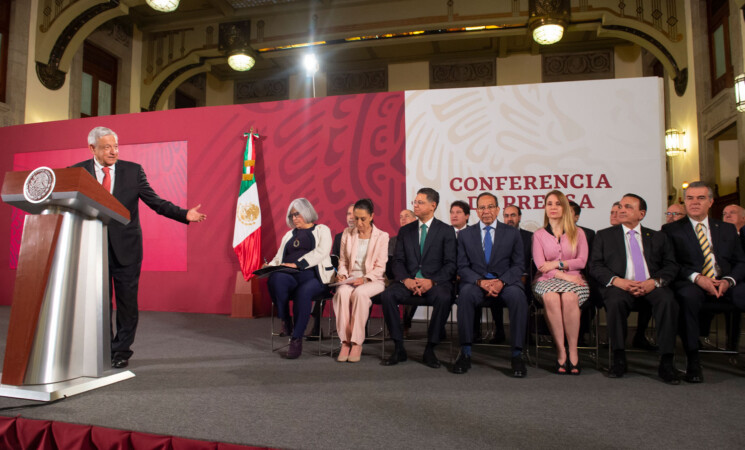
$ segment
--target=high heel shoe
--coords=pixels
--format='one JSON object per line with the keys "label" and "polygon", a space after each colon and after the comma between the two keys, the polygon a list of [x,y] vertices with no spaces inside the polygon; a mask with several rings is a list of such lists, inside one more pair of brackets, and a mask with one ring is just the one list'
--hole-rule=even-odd
{"label": "high heel shoe", "polygon": [[350,354],[350,350],[351,348],[349,343],[342,343],[342,344],[339,355],[338,354],[337,361],[340,362],[347,362]]}
{"label": "high heel shoe", "polygon": [[567,361],[567,373],[571,375],[577,376],[581,374],[581,368],[579,360],[578,360],[577,364],[572,364],[571,360],[569,358]]}
{"label": "high heel shoe", "polygon": [[361,357],[362,349],[362,345],[356,344],[352,344],[352,347],[347,361],[351,363],[355,363],[360,361]]}
{"label": "high heel shoe", "polygon": [[560,375],[565,375],[569,373],[567,369],[567,360],[563,363],[558,363],[560,362],[556,361],[555,370],[556,373]]}

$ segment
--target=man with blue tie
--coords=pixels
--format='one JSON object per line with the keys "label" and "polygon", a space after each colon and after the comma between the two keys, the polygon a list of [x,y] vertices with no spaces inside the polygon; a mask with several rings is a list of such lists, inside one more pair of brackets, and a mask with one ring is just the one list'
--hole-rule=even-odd
{"label": "man with blue tie", "polygon": [[[686,212],[688,217],[665,225],[661,228],[672,242],[676,260],[680,268],[678,275],[672,286],[681,309],[681,336],[687,357],[686,381],[693,383],[704,382],[699,359],[699,313],[704,302],[733,303],[739,310],[745,310],[745,257],[735,227],[731,224],[708,217],[709,210],[713,204],[713,191],[709,185],[700,180],[689,184],[684,193]],[[735,323],[730,335],[733,340],[729,346],[736,346],[739,339],[739,324]]]}
{"label": "man with blue tie", "polygon": [[433,349],[441,340],[440,333],[447,321],[452,305],[453,285],[456,269],[455,257],[456,253],[456,238],[452,227],[434,217],[434,213],[439,203],[439,193],[432,188],[422,188],[418,192],[413,203],[415,214],[418,220],[400,228],[397,240],[393,263],[394,282],[380,295],[385,320],[395,345],[395,350],[389,358],[383,361],[383,365],[395,365],[408,359],[403,344],[403,334],[400,319],[399,304],[433,306],[427,334],[428,339],[422,362],[433,369],[442,366]]}
{"label": "man with blue tie", "polygon": [[458,274],[460,278],[458,304],[458,330],[461,349],[452,372],[458,374],[466,373],[471,367],[471,345],[473,341],[473,319],[478,308],[497,301],[499,307],[505,305],[509,311],[512,352],[511,365],[514,377],[523,378],[527,372],[522,353],[525,338],[528,316],[528,304],[522,280],[525,254],[519,230],[497,221],[499,210],[497,197],[490,193],[484,192],[477,197],[477,214],[480,219],[478,223],[468,227],[459,234],[458,243]]}

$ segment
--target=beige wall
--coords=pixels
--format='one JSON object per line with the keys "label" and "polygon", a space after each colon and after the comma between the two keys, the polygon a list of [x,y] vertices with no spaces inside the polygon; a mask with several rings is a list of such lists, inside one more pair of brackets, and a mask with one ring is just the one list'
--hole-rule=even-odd
{"label": "beige wall", "polygon": [[641,55],[641,48],[637,45],[620,45],[614,47],[614,60],[615,78],[626,78],[643,77],[643,67]]}
{"label": "beige wall", "polygon": [[[676,190],[676,198],[682,198],[682,183],[695,181],[700,179],[699,163],[698,128],[698,123],[696,99],[696,85],[695,72],[693,68],[693,64],[708,64],[708,62],[694,61],[693,38],[690,33],[686,33],[689,69],[688,74],[689,78],[685,94],[681,98],[676,94],[672,80],[668,78],[666,79],[667,97],[669,104],[669,115],[667,119],[667,128],[674,128],[685,131],[688,148],[684,155],[668,159],[672,185]],[[690,2],[686,2],[686,30],[692,30],[692,25]]]}
{"label": "beige wall", "polygon": [[215,106],[232,105],[234,98],[234,82],[231,80],[221,81],[207,72],[206,77],[206,93],[205,106]]}
{"label": "beige wall", "polygon": [[537,83],[541,83],[542,79],[542,62],[541,55],[523,54],[513,54],[506,58],[501,58],[497,59],[496,67],[497,71],[496,79],[497,85],[511,85]]}
{"label": "beige wall", "polygon": [[715,164],[719,169],[716,173],[716,182],[719,188],[718,191],[720,195],[726,195],[736,192],[737,188],[737,178],[739,174],[739,168],[737,164],[733,164],[734,161],[738,161],[738,144],[737,140],[719,140],[715,148]]}
{"label": "beige wall", "polygon": [[[60,89],[53,91],[43,86],[36,75],[36,62],[34,56],[35,51],[29,51],[27,58],[28,65],[26,75],[27,79],[24,123],[33,123],[60,120],[65,120],[69,118],[69,110],[70,82],[68,75],[64,84]],[[36,46],[36,31],[38,4],[38,0],[31,0],[31,10],[28,48],[33,50]]]}
{"label": "beige wall", "polygon": [[388,89],[390,92],[410,90],[423,90],[429,88],[429,62],[425,61],[416,61],[418,62],[391,64],[388,67]]}

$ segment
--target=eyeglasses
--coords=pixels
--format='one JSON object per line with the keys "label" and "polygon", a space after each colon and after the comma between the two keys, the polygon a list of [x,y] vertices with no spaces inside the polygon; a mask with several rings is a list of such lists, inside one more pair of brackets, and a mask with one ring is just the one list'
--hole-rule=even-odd
{"label": "eyeglasses", "polygon": [[289,213],[288,215],[288,219],[292,220],[294,218],[300,216],[300,214],[299,212],[295,212],[293,213]]}
{"label": "eyeglasses", "polygon": [[485,206],[481,206],[477,207],[478,210],[482,212],[488,209],[489,210],[493,210],[497,208],[497,206],[493,204],[492,204]]}
{"label": "eyeglasses", "polygon": [[668,216],[674,216],[672,217],[678,216],[682,216],[686,214],[674,212],[666,212],[665,215]]}
{"label": "eyeglasses", "polygon": [[412,201],[412,206],[422,206],[427,204],[429,202],[423,201],[418,201],[414,200],[416,201]]}

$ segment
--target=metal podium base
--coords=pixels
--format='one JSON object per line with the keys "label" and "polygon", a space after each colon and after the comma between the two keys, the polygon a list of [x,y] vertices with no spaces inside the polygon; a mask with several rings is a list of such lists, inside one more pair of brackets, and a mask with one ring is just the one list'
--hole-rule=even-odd
{"label": "metal podium base", "polygon": [[89,377],[82,377],[71,380],[55,383],[36,385],[31,385],[17,386],[0,384],[0,396],[48,402],[61,398],[67,397],[112,384],[134,377],[134,373],[126,369],[125,371],[115,372],[97,378]]}

